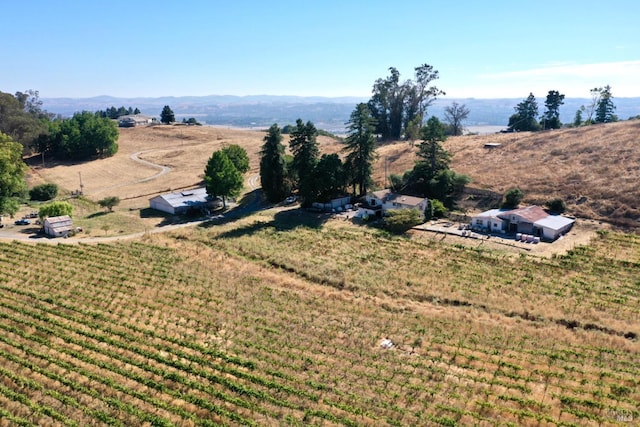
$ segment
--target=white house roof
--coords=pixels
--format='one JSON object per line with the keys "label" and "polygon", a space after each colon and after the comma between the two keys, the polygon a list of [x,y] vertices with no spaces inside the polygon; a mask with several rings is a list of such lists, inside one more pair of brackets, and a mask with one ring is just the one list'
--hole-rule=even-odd
{"label": "white house roof", "polygon": [[45,224],[49,226],[52,230],[63,231],[68,231],[73,229],[73,225],[72,220],[68,215],[62,215],[64,216],[48,217],[44,220]]}
{"label": "white house roof", "polygon": [[374,197],[381,200],[385,202],[394,202],[399,203],[406,206],[417,206],[421,203],[425,201],[425,198],[399,194],[393,192],[389,189],[385,189],[371,193]]}
{"label": "white house roof", "polygon": [[500,209],[492,209],[480,213],[474,216],[474,218],[485,218],[502,219],[498,217],[498,215],[507,211],[508,210]]}
{"label": "white house roof", "polygon": [[385,190],[380,190],[370,193],[376,198],[382,200],[384,200],[385,197],[393,193],[392,192],[390,189],[383,189]]}
{"label": "white house roof", "polygon": [[44,220],[46,221],[51,225],[63,225],[68,224],[72,222],[71,218],[67,215],[62,216],[48,217]]}
{"label": "white house roof", "polygon": [[539,220],[534,223],[536,226],[548,228],[554,230],[560,230],[565,227],[575,222],[575,220],[570,218],[559,215],[550,215],[545,218]]}
{"label": "white house roof", "polygon": [[133,114],[131,115],[125,115],[118,117],[118,120],[126,120],[145,121],[150,121],[154,118],[141,114]]}
{"label": "white house roof", "polygon": [[157,196],[152,199],[160,198],[161,199],[174,208],[185,207],[199,205],[208,202],[208,195],[205,187],[177,192],[169,193]]}

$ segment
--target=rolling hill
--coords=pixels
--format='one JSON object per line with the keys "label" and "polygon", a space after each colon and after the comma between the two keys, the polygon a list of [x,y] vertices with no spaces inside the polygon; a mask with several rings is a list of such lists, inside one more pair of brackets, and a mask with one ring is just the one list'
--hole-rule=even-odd
{"label": "rolling hill", "polygon": [[[452,155],[451,167],[457,172],[467,174],[473,179],[462,206],[483,208],[497,204],[502,194],[510,188],[518,187],[525,192],[525,203],[542,204],[553,198],[562,198],[567,203],[568,213],[576,216],[610,222],[615,225],[636,229],[640,224],[640,189],[637,184],[640,180],[640,147],[639,143],[640,121],[634,120],[607,124],[532,133],[502,133],[487,135],[473,135],[449,138],[443,145]],[[386,160],[388,173],[401,173],[411,168],[415,159],[415,150],[406,143],[398,143],[382,146],[379,150],[380,158],[375,179],[380,183],[384,181],[384,163]]]}

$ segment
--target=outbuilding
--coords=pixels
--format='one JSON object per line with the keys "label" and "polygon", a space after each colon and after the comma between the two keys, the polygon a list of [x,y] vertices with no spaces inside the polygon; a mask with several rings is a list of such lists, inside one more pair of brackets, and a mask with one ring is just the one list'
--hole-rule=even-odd
{"label": "outbuilding", "polygon": [[64,216],[48,217],[43,221],[43,226],[45,234],[52,237],[64,237],[74,230],[72,219],[67,215],[62,215]]}
{"label": "outbuilding", "polygon": [[565,234],[571,229],[575,221],[574,219],[559,215],[550,215],[535,222],[536,229],[540,230],[541,237],[552,241]]}
{"label": "outbuilding", "polygon": [[220,206],[220,200],[210,198],[206,191],[205,187],[158,195],[150,199],[150,207],[154,209],[174,215],[179,214],[187,214],[190,210],[205,209],[212,209]]}

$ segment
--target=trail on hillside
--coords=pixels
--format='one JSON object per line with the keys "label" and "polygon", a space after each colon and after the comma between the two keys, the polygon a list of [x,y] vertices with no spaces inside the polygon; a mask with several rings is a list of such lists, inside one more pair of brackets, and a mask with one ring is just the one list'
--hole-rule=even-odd
{"label": "trail on hillside", "polygon": [[[132,154],[128,157],[133,161],[150,167],[159,169],[159,172],[151,176],[137,180],[105,187],[99,188],[87,194],[97,194],[104,191],[115,189],[147,182],[158,178],[170,172],[171,168],[170,167],[154,163],[140,158],[139,156],[142,155],[159,151],[161,151],[157,149],[141,151]],[[166,148],[162,149],[166,151]]]}

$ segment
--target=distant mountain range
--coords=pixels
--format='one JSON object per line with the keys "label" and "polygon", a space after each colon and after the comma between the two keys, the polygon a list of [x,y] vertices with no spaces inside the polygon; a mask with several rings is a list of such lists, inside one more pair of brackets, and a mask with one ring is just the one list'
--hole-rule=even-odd
{"label": "distant mountain range", "polygon": [[[162,97],[152,98],[122,98],[106,96],[87,98],[43,98],[43,108],[50,112],[64,116],[71,116],[74,112],[103,110],[112,106],[139,108],[143,114],[158,118],[164,105],[169,105],[174,112],[177,120],[192,117],[205,124],[230,126],[248,128],[265,128],[276,122],[281,126],[295,123],[297,118],[314,123],[317,128],[336,133],[344,133],[346,123],[357,103],[366,102],[369,98],[347,97],[332,98],[326,97],[311,97],[256,95],[250,96],[213,95],[207,96]],[[444,115],[444,108],[455,102],[465,105],[471,112],[464,126],[472,127],[491,126],[506,126],[509,118],[514,112],[514,107],[525,98],[485,99],[446,99],[437,99],[428,109],[428,116],[434,115],[442,119]],[[616,113],[622,121],[640,114],[640,97],[634,98],[614,98]],[[561,109],[561,122],[566,123],[572,122],[576,111],[583,105],[588,105],[591,99],[577,98],[567,98]],[[544,98],[537,98],[540,114],[544,111]]]}

